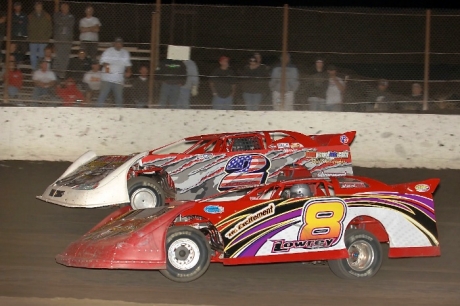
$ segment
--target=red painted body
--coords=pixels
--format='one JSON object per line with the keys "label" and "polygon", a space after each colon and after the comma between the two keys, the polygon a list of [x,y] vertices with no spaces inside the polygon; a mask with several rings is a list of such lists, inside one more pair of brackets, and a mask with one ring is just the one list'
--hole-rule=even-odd
{"label": "red painted body", "polygon": [[[176,201],[167,206],[153,209],[132,211],[130,207],[121,208],[108,216],[81,238],[69,245],[67,249],[56,257],[57,262],[69,266],[92,268],[123,269],[166,269],[165,240],[168,229],[173,226],[190,226],[204,230],[214,250],[211,261],[231,265],[340,259],[349,257],[346,248],[335,250],[322,249],[308,252],[257,256],[246,256],[240,255],[226,248],[230,242],[224,235],[238,214],[251,214],[250,209],[266,208],[269,203],[283,203],[277,209],[301,201],[296,199],[281,199],[282,193],[285,188],[297,183],[307,183],[313,190],[313,197],[329,199],[334,191],[334,198],[352,199],[374,192],[383,194],[390,193],[399,197],[416,195],[430,200],[434,191],[439,183],[439,178],[399,185],[388,185],[373,179],[355,176],[349,176],[340,178],[314,178],[276,182],[254,188],[247,188],[228,192],[199,201],[182,202]],[[361,228],[373,233],[380,242],[389,242],[389,235],[380,221],[369,216],[363,215],[352,219],[345,227]],[[389,257],[440,256],[439,244],[425,247],[390,248]],[[225,197],[241,191],[247,192],[238,199],[225,202]],[[427,226],[432,232],[432,236],[437,238],[436,224],[434,219]],[[424,185],[429,189],[422,192],[412,191],[415,187]],[[209,233],[213,228],[220,238],[216,240]],[[221,212],[209,211],[211,205],[213,209],[221,209]],[[434,206],[428,209],[434,213]],[[268,195],[265,199],[259,198]]]}

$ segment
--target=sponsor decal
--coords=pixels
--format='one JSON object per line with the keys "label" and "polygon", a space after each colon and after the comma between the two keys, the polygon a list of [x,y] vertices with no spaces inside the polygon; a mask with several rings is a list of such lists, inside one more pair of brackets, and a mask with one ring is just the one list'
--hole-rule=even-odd
{"label": "sponsor decal", "polygon": [[330,173],[322,171],[320,172],[315,176],[320,177],[334,177],[345,176],[349,174],[346,172],[334,173],[330,172]]}
{"label": "sponsor decal", "polygon": [[429,185],[425,184],[418,184],[415,186],[415,190],[418,192],[428,192],[430,189]]}
{"label": "sponsor decal", "polygon": [[215,205],[210,205],[203,208],[206,213],[213,214],[220,214],[224,212],[224,207]]}
{"label": "sponsor decal", "polygon": [[254,213],[249,215],[241,221],[239,222],[231,229],[225,235],[226,238],[231,239],[237,234],[242,231],[242,230],[259,221],[269,216],[274,215],[275,211],[275,206],[272,202],[269,205]]}
{"label": "sponsor decal", "polygon": [[346,189],[351,188],[366,188],[366,184],[364,183],[340,183],[340,188]]}
{"label": "sponsor decal", "polygon": [[345,135],[341,135],[340,138],[340,142],[343,144],[348,144],[349,140],[349,138]]}
{"label": "sponsor decal", "polygon": [[278,142],[277,147],[281,149],[285,148],[289,148],[290,147],[289,143],[279,143]]}
{"label": "sponsor decal", "polygon": [[326,152],[316,152],[316,158],[348,158],[349,156],[349,152],[347,151],[338,152],[334,151],[328,151]]}
{"label": "sponsor decal", "polygon": [[304,148],[304,146],[302,144],[298,143],[291,143],[290,147],[292,148],[290,149],[297,149]]}
{"label": "sponsor decal", "polygon": [[284,239],[280,240],[272,240],[273,244],[271,253],[277,253],[288,252],[292,249],[310,249],[327,248],[333,245],[334,239],[329,238],[327,239],[305,240],[284,241]]}
{"label": "sponsor decal", "polygon": [[202,155],[197,155],[197,159],[203,160],[207,160],[212,158],[214,156],[211,154],[200,154]]}

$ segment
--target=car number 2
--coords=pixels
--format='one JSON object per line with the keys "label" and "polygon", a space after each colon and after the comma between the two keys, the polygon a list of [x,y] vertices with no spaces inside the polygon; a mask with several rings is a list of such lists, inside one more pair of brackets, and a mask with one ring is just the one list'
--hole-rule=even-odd
{"label": "car number 2", "polygon": [[265,183],[268,175],[268,170],[270,167],[270,162],[268,158],[261,154],[246,154],[244,155],[237,155],[230,158],[225,167],[225,175],[222,179],[219,185],[219,189],[221,191],[237,187],[246,186],[252,186]]}
{"label": "car number 2", "polygon": [[299,240],[321,240],[323,241],[328,240],[328,247],[332,246],[338,243],[343,235],[344,227],[343,222],[345,218],[347,207],[343,200],[336,198],[330,198],[328,199],[313,199],[305,203],[302,214],[302,225],[299,232],[298,237]]}

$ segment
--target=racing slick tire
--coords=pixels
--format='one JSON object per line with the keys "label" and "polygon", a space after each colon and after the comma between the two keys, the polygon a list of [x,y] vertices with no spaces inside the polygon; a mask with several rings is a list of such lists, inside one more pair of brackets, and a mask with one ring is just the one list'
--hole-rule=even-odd
{"label": "racing slick tire", "polygon": [[164,192],[159,184],[154,180],[148,177],[141,176],[130,179],[127,184],[129,197],[130,201],[130,205],[133,210],[148,208],[160,207],[165,205],[165,197]]}
{"label": "racing slick tire", "polygon": [[194,228],[187,226],[182,226],[178,227],[171,227],[168,231],[166,237],[166,269],[159,271],[168,279],[178,282],[189,282],[197,279],[205,273],[209,267],[211,258],[211,250],[208,241],[202,232]]}
{"label": "racing slick tire", "polygon": [[371,233],[367,231],[358,229],[348,229],[345,233],[345,244],[349,254],[348,258],[336,260],[329,260],[328,263],[331,270],[334,274],[341,278],[348,279],[366,279],[370,278],[376,274],[380,268],[382,263],[382,249],[379,240]]}

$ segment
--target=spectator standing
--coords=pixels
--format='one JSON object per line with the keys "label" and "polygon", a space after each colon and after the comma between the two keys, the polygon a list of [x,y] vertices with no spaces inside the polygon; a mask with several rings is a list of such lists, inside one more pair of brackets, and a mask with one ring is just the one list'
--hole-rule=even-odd
{"label": "spectator standing", "polygon": [[42,96],[47,95],[54,96],[52,90],[55,84],[57,79],[55,73],[48,69],[48,63],[42,59],[40,62],[40,69],[36,70],[33,74],[32,78],[35,86],[32,93],[33,106],[36,106],[38,101]]}
{"label": "spectator standing", "polygon": [[259,52],[255,52],[253,55],[253,56],[256,60],[257,64],[263,68],[264,68],[268,71],[269,71],[269,67],[263,63],[262,62],[262,57],[260,53]]}
{"label": "spectator standing", "polygon": [[113,46],[105,50],[101,56],[100,63],[103,67],[103,71],[101,77],[101,87],[98,102],[99,107],[103,106],[110,92],[113,92],[115,98],[115,102],[118,107],[122,107],[123,103],[123,99],[124,79],[131,77],[131,61],[130,54],[127,50],[123,48],[123,38],[116,38]]}
{"label": "spectator standing", "polygon": [[221,56],[219,60],[220,67],[214,70],[211,74],[210,85],[213,95],[212,106],[213,104],[213,109],[224,110],[231,110],[233,103],[233,98],[235,95],[236,88],[235,75],[234,71],[230,68],[229,63],[229,58],[225,56]]}
{"label": "spectator standing", "polygon": [[326,94],[329,84],[329,76],[324,66],[324,61],[322,58],[318,58],[315,63],[315,67],[311,73],[309,73],[309,77],[307,83],[307,92],[308,98],[307,97],[308,106],[309,111],[325,111]]}
{"label": "spectator standing", "polygon": [[333,65],[328,65],[327,72],[329,76],[327,89],[326,93],[325,110],[328,111],[335,111],[337,112],[342,111],[343,97],[344,92],[346,87],[345,83],[342,79],[337,76],[337,68]]}
{"label": "spectator standing", "polygon": [[27,15],[22,12],[22,6],[21,2],[14,2],[14,11],[12,15],[12,41],[17,44],[17,52],[16,59],[18,63],[22,63],[24,59],[24,56],[27,51],[27,46],[25,42],[24,42],[27,38],[28,33],[27,29],[28,25],[28,19]]}
{"label": "spectator standing", "polygon": [[85,100],[88,104],[92,102],[92,98],[97,94],[99,93],[101,86],[101,74],[99,62],[97,60],[93,60],[92,63],[91,71],[86,72],[83,78],[84,85],[85,89]]}
{"label": "spectator standing", "polygon": [[[297,90],[299,86],[298,73],[298,68],[291,64],[290,54],[288,54],[286,58],[286,80],[284,100],[285,101],[284,110],[293,110],[294,104],[294,95]],[[273,68],[269,85],[272,92],[272,96],[273,106],[274,110],[282,110],[281,99],[281,81],[282,67],[280,63],[279,65]]]}
{"label": "spectator standing", "polygon": [[242,82],[243,99],[245,102],[247,110],[258,111],[264,93],[266,88],[266,82],[268,78],[268,70],[257,61],[256,57],[251,57],[248,64],[244,68],[242,72],[243,77]]}
{"label": "spectator standing", "polygon": [[75,20],[75,18],[69,11],[70,8],[68,3],[62,3],[60,7],[60,12],[56,12],[54,15],[54,24],[55,56],[54,69],[57,73],[58,77],[62,79],[65,78],[69,62],[73,39],[74,33],[73,35]]}
{"label": "spectator standing", "polygon": [[417,83],[413,83],[411,89],[411,96],[410,96],[406,105],[405,109],[410,110],[415,110],[419,111],[423,110],[423,101],[424,99],[423,94],[423,90],[421,84]]}
{"label": "spectator standing", "polygon": [[161,108],[165,108],[169,106],[172,108],[178,108],[178,101],[181,88],[186,83],[187,73],[187,69],[185,63],[181,60],[166,59],[161,61],[156,71],[156,74],[161,82],[160,94],[159,101],[159,105]]}
{"label": "spectator standing", "polygon": [[48,44],[52,34],[52,24],[51,17],[48,13],[43,10],[43,6],[41,1],[35,2],[34,11],[28,17],[28,30],[27,28],[30,50],[30,62],[33,70],[37,70],[37,63],[39,59],[44,57],[44,50],[47,45]]}
{"label": "spectator standing", "polygon": [[98,50],[99,32],[101,24],[98,18],[93,16],[94,10],[92,6],[87,6],[85,10],[86,17],[82,18],[79,23],[80,34],[81,48],[85,50],[87,54],[91,59],[95,59],[97,55]]}
{"label": "spectator standing", "polygon": [[72,106],[76,103],[82,102],[85,98],[83,94],[77,87],[75,80],[72,78],[67,78],[64,86],[60,85],[57,86],[56,91],[57,96],[62,100],[64,106]]}
{"label": "spectator standing", "polygon": [[371,104],[368,104],[367,111],[387,111],[393,109],[394,100],[394,96],[388,91],[389,83],[386,79],[380,79],[378,82],[376,90],[375,90],[369,94],[369,99],[368,99]]}
{"label": "spectator standing", "polygon": [[[23,83],[23,75],[21,71],[17,68],[17,66],[16,62],[12,61],[9,62],[8,81],[8,92],[9,98],[14,99],[18,98],[19,91],[21,90]],[[4,82],[5,71],[6,73],[5,69],[3,69],[2,75],[2,79]]]}
{"label": "spectator standing", "polygon": [[185,84],[180,88],[179,96],[178,101],[178,108],[183,109],[190,109],[190,96],[196,96],[198,93],[199,79],[199,75],[198,68],[195,62],[191,59],[184,61],[186,68],[186,72],[187,76]]}
{"label": "spectator standing", "polygon": [[89,57],[88,58],[85,51],[86,50],[80,49],[78,53],[78,57],[77,57],[70,59],[69,67],[67,75],[75,80],[78,86],[81,86],[83,83],[83,77],[85,73],[91,70],[91,65],[92,67],[91,61]]}
{"label": "spectator standing", "polygon": [[149,94],[149,83],[148,79],[149,71],[146,66],[141,66],[139,69],[139,76],[132,81],[131,96],[131,101],[134,101],[137,108],[145,108],[148,106]]}

